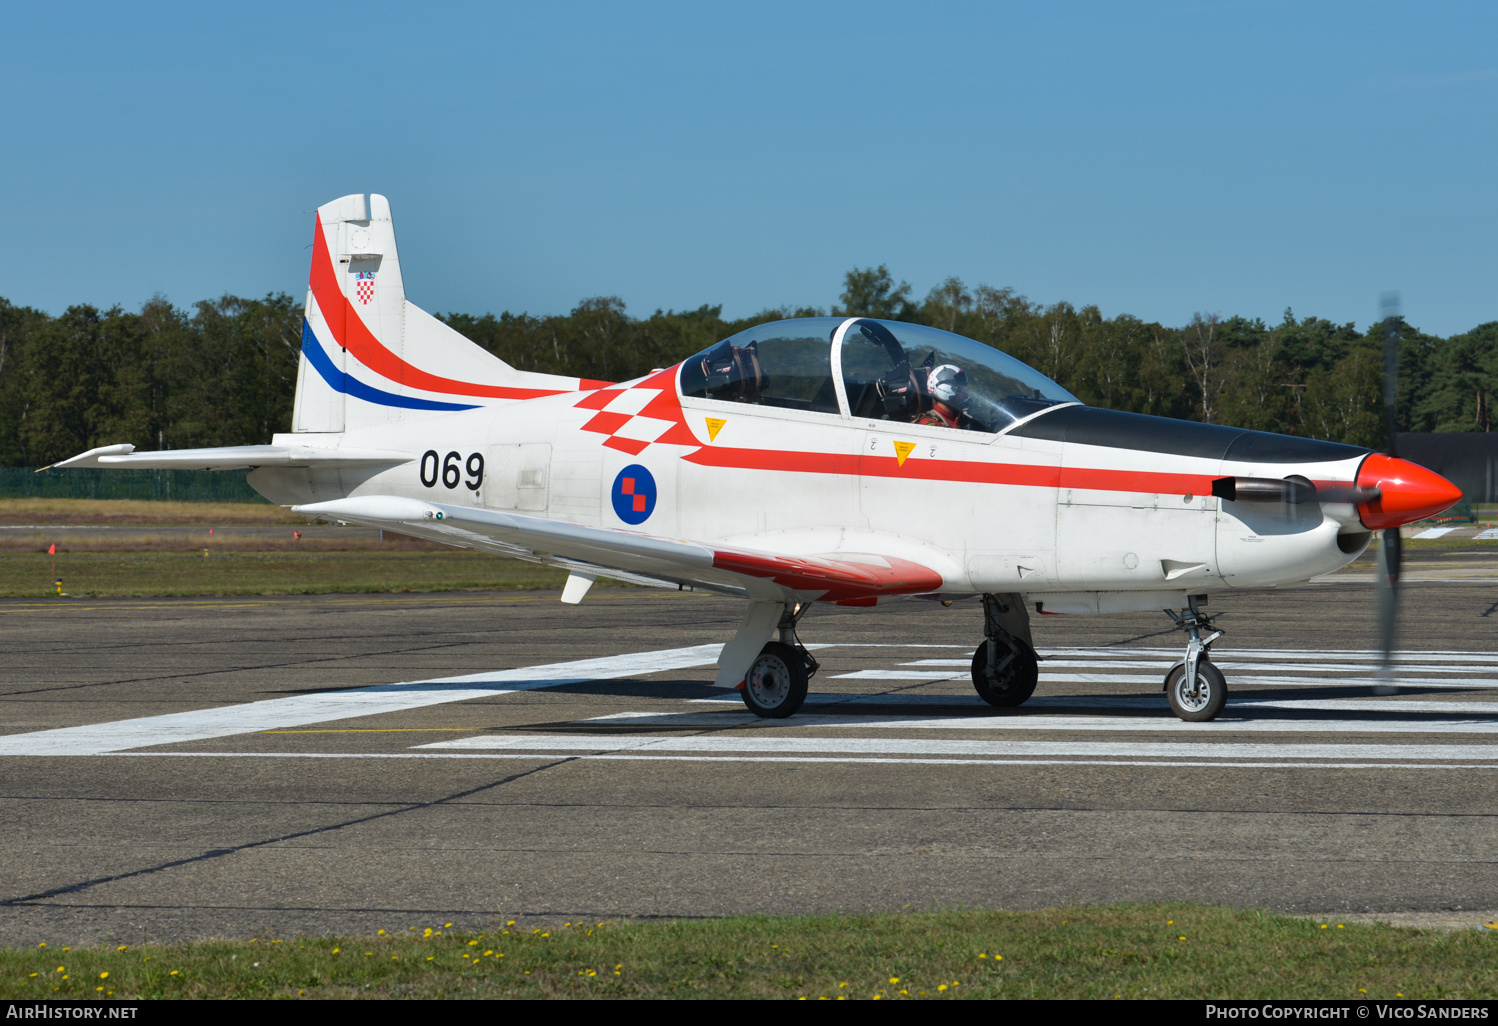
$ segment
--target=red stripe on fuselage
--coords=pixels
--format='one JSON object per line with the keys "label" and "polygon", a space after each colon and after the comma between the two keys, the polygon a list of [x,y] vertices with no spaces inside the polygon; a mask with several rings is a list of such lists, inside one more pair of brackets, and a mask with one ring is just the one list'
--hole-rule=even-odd
{"label": "red stripe on fuselage", "polygon": [[1046,465],[919,459],[908,459],[902,467],[895,457],[805,452],[758,450],[707,446],[682,458],[688,462],[723,468],[782,471],[821,474],[856,474],[887,478],[1140,493],[1210,495],[1215,475],[1059,467]]}
{"label": "red stripe on fuselage", "polygon": [[[358,361],[391,381],[430,392],[460,396],[478,396],[517,400],[561,394],[566,390],[537,389],[475,384],[432,374],[410,365],[380,343],[347,300],[341,288],[319,214],[317,222],[309,284],[324,318],[334,336],[334,341],[353,355]],[[597,387],[601,382],[581,382],[583,388]]]}

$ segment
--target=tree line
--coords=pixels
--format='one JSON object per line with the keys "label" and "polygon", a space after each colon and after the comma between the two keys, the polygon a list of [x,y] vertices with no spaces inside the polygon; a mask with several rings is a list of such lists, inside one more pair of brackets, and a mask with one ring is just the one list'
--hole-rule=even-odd
{"label": "tree line", "polygon": [[[1245,317],[1198,314],[1188,324],[1172,327],[1122,314],[1107,319],[1096,306],[1035,303],[1014,291],[948,278],[919,299],[883,265],[849,271],[838,303],[828,309],[772,308],[742,319],[725,320],[718,305],[632,317],[618,296],[586,298],[566,315],[439,314],[447,324],[519,369],[609,380],[626,380],[677,361],[747,327],[779,318],[828,314],[874,316],[922,323],[979,339],[1033,366],[1091,405],[1380,447],[1384,444],[1381,323],[1366,329],[1286,312],[1276,326]],[[0,466],[41,466],[103,444],[129,440],[142,449],[257,444],[289,428],[301,338],[302,304],[284,293],[256,299],[227,296],[182,309],[157,296],[135,311],[75,305],[56,317],[0,299]],[[1498,320],[1448,338],[1428,335],[1401,320],[1398,424],[1405,431],[1488,431],[1498,371]]]}

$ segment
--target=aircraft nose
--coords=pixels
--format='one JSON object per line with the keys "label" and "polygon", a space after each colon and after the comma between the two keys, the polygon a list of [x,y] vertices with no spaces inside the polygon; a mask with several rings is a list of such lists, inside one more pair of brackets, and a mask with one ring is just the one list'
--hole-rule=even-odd
{"label": "aircraft nose", "polygon": [[1461,490],[1438,474],[1414,463],[1380,454],[1372,454],[1365,459],[1358,473],[1357,486],[1361,488],[1379,488],[1380,497],[1361,504],[1358,508],[1362,523],[1370,529],[1384,529],[1411,523],[1436,514],[1452,506],[1462,498]]}

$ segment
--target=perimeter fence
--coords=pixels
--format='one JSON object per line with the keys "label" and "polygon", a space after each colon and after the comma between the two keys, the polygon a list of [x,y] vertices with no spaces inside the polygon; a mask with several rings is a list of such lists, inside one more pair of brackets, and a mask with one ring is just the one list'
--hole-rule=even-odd
{"label": "perimeter fence", "polygon": [[254,503],[266,503],[264,499],[246,483],[247,471],[202,471],[87,468],[37,471],[27,467],[0,467],[0,499],[32,498]]}

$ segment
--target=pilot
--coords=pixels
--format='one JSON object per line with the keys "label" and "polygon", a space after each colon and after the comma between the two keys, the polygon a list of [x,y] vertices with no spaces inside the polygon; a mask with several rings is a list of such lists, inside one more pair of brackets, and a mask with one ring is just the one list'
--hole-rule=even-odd
{"label": "pilot", "polygon": [[965,414],[970,402],[966,372],[954,364],[942,364],[931,368],[927,378],[927,393],[932,401],[932,408],[917,419],[914,423],[955,428],[967,427],[969,418]]}

